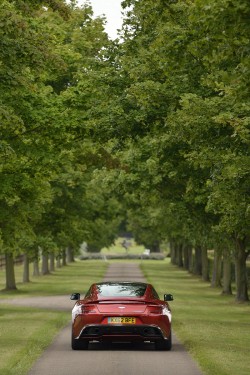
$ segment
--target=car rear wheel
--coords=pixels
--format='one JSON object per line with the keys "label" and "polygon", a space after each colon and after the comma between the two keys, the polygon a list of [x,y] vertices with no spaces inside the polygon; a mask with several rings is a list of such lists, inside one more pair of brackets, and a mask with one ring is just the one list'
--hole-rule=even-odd
{"label": "car rear wheel", "polygon": [[172,348],[172,336],[171,333],[168,340],[164,340],[156,341],[155,343],[155,347],[157,350],[161,350],[170,351]]}
{"label": "car rear wheel", "polygon": [[82,340],[74,339],[73,334],[72,337],[71,344],[72,350],[87,350],[88,348],[88,341],[86,340]]}

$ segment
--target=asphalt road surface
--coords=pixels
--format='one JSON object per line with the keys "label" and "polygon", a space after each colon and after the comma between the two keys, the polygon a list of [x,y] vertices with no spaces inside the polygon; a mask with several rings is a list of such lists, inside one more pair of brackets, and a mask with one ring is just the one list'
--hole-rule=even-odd
{"label": "asphalt road surface", "polygon": [[[111,344],[91,343],[87,351],[73,351],[71,348],[71,326],[70,324],[59,333],[54,341],[33,366],[28,375],[118,375],[150,375],[154,374],[159,375],[203,375],[198,367],[174,335],[172,351],[168,352],[160,351],[155,351],[154,344],[148,343],[143,344],[139,343],[133,345],[122,343]],[[103,281],[145,281],[145,280],[137,264],[125,263],[115,263],[110,265]],[[69,300],[69,296],[62,296],[58,297],[50,297],[28,298],[20,300],[13,300],[12,304],[23,305],[53,309],[68,310],[70,320],[70,310],[75,302]]]}

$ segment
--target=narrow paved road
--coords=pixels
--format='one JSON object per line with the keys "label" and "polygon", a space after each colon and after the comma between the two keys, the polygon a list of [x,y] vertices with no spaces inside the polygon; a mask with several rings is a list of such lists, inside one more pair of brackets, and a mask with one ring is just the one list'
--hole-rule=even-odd
{"label": "narrow paved road", "polygon": [[[183,347],[177,340],[174,335],[173,348],[171,352],[164,352],[156,351],[153,344],[136,344],[132,346],[128,344],[107,344],[91,343],[87,351],[72,351],[70,345],[71,327],[69,325],[59,333],[52,345],[46,350],[30,371],[28,375],[106,375],[150,375],[154,374],[161,375],[203,375]],[[105,277],[103,281],[113,280],[128,281],[145,281],[145,280],[137,264],[125,263],[115,263],[110,265]],[[73,301],[62,301],[61,296],[58,306],[54,298],[54,308],[67,308]],[[47,300],[47,306],[45,297],[42,302],[43,306],[51,308],[51,301]]]}

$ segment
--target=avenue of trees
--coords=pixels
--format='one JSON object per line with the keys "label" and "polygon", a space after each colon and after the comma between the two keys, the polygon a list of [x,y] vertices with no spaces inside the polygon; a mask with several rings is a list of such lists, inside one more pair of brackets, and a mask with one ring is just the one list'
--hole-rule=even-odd
{"label": "avenue of trees", "polygon": [[29,261],[36,261],[42,253],[44,273],[49,272],[49,258],[53,269],[54,259],[73,259],[73,254],[84,240],[92,251],[98,251],[101,247],[110,245],[122,228],[132,232],[136,240],[156,252],[164,241],[170,244],[172,262],[209,281],[208,250],[214,250],[212,286],[219,286],[222,281],[223,293],[232,294],[232,262],[234,266],[237,301],[248,301],[247,258],[250,252],[250,159],[249,155],[250,95],[250,4],[248,0],[123,0],[124,21],[119,40],[111,41],[104,31],[104,19],[94,17],[89,3],[79,8],[75,1],[51,0],[44,1],[0,0],[0,190],[0,253],[6,256],[6,289],[16,289],[13,267],[13,257],[25,253],[27,282]]}

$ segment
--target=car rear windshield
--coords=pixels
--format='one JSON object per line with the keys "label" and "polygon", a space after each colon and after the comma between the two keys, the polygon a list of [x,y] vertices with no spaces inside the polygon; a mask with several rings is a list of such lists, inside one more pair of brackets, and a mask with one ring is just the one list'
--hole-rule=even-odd
{"label": "car rear windshield", "polygon": [[106,283],[104,284],[98,284],[97,287],[99,295],[103,297],[142,297],[145,293],[147,285],[146,284],[132,283],[123,283],[125,284],[117,283]]}

